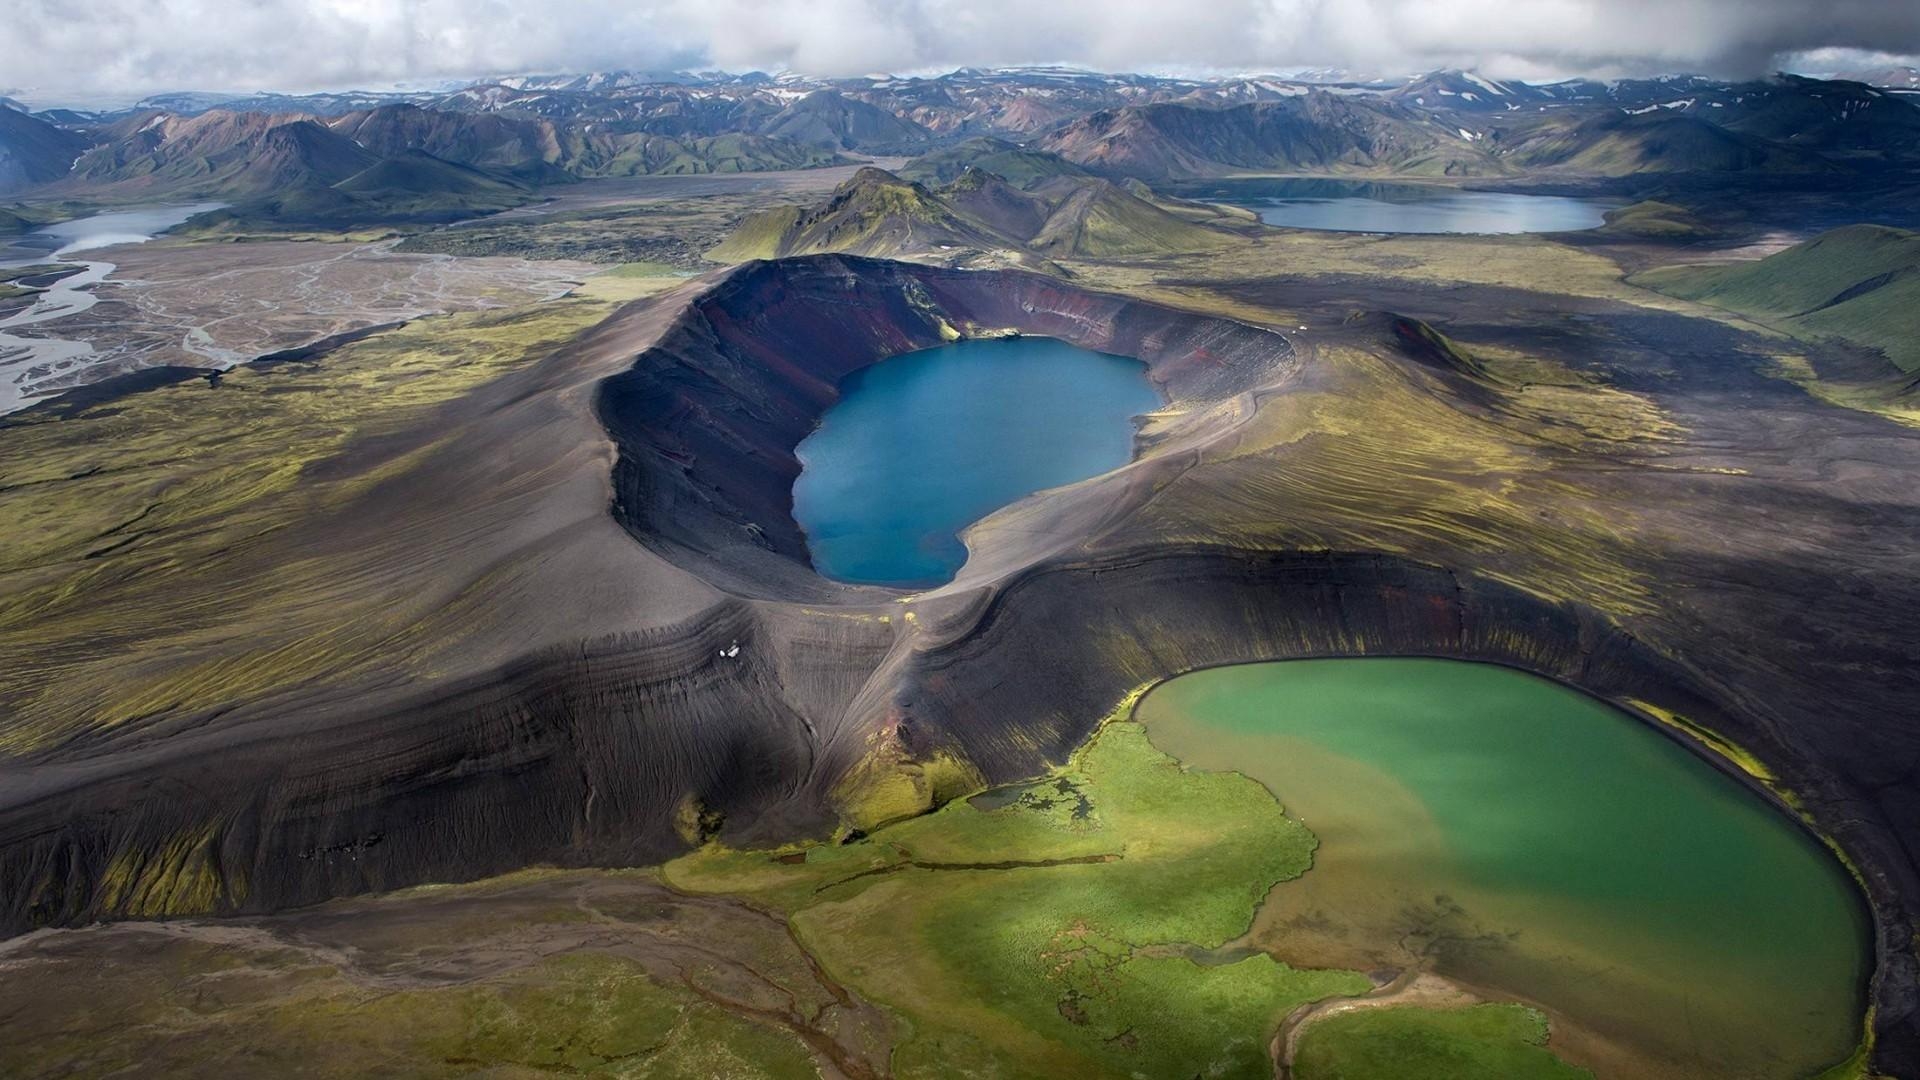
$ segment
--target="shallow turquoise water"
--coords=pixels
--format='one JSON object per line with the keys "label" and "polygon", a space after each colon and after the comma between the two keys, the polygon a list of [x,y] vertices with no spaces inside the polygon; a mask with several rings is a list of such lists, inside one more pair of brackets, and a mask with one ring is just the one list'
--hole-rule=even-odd
{"label": "shallow turquoise water", "polygon": [[1589,230],[1604,224],[1604,212],[1617,204],[1604,200],[1520,193],[1467,191],[1438,186],[1313,179],[1246,182],[1243,186],[1222,185],[1220,200],[1255,210],[1268,225],[1327,231],[1438,234],[1506,234]]}
{"label": "shallow turquoise water", "polygon": [[967,557],[957,533],[987,514],[1032,492],[1099,475],[1131,460],[1134,416],[1159,406],[1142,364],[1039,337],[964,342],[896,357],[855,373],[842,384],[842,398],[796,451],[804,468],[794,487],[794,516],[805,532],[814,566],[827,577],[849,582],[907,587],[933,586],[951,579]]}
{"label": "shallow turquoise water", "polygon": [[1582,1026],[1601,1076],[1804,1077],[1846,1057],[1859,1037],[1871,937],[1856,886],[1832,854],[1778,810],[1641,721],[1556,683],[1500,667],[1444,660],[1371,658],[1277,662],[1208,670],[1173,679],[1149,692],[1137,710],[1154,744],[1192,767],[1238,770],[1264,783],[1321,841],[1312,871],[1273,890],[1252,937],[1285,959],[1336,966],[1427,967],[1494,994],[1539,1003]]}

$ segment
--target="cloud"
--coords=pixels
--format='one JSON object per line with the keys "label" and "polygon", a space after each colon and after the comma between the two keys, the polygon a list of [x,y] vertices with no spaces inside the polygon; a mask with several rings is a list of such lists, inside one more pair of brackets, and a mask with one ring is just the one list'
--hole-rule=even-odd
{"label": "cloud", "polygon": [[1308,65],[1399,72],[1442,66],[1476,67],[1493,75],[1616,74],[1685,70],[1734,75],[1760,74],[1789,55],[1920,54],[1920,3],[1901,0],[992,0],[288,0],[14,0],[0,27],[0,76],[41,100],[122,97],[167,89],[245,90],[347,87],[511,73],[719,66],[842,75],[958,66],[1069,62],[1107,70],[1277,70]]}

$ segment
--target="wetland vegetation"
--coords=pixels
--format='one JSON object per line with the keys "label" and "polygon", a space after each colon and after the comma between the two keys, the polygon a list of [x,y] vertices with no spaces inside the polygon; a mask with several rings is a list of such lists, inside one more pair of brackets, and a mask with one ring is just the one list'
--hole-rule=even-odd
{"label": "wetland vegetation", "polygon": [[896,1075],[1202,1075],[1251,1078],[1271,1075],[1268,1045],[1282,1017],[1302,1003],[1370,989],[1360,973],[1292,968],[1263,953],[1203,962],[1192,958],[1242,935],[1271,885],[1307,872],[1315,840],[1263,788],[1238,774],[1189,771],[1154,748],[1138,724],[1112,722],[1062,771],[982,804],[963,800],[850,843],[794,849],[791,853],[709,850],[668,864],[664,880],[682,890],[731,893],[787,913],[800,939],[827,969],[871,1000],[899,1012],[909,1025],[895,1058]]}

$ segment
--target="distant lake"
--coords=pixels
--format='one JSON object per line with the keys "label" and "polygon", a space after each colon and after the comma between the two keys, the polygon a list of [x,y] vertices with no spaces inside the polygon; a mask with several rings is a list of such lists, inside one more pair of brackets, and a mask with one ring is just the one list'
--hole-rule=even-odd
{"label": "distant lake", "polygon": [[221,208],[227,204],[216,202],[158,205],[126,210],[105,212],[37,228],[14,242],[23,247],[50,249],[56,256],[64,256],[88,250],[128,243],[142,243],[198,214]]}
{"label": "distant lake", "polygon": [[794,516],[805,532],[812,561],[821,574],[846,582],[907,587],[933,586],[950,580],[967,558],[958,533],[981,518],[1029,493],[1095,476],[1131,460],[1135,416],[1160,405],[1141,363],[1038,337],[965,342],[895,357],[853,374],[841,386],[842,397],[796,451],[804,468],[794,487]]}
{"label": "distant lake", "polygon": [[1578,231],[1604,225],[1604,212],[1619,205],[1613,200],[1500,192],[1466,191],[1442,186],[1317,179],[1231,181],[1191,192],[1193,196],[1253,209],[1268,225],[1326,231],[1431,234],[1503,234]]}

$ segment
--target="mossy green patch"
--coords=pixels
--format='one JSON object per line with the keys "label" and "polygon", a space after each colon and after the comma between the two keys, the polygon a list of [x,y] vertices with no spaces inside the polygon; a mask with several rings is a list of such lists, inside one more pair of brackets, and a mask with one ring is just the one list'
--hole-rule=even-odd
{"label": "mossy green patch", "polygon": [[561,954],[510,973],[456,984],[390,990],[362,985],[295,952],[153,939],[118,955],[111,975],[82,959],[58,960],[60,978],[38,971],[50,988],[30,1002],[10,1000],[12,1016],[36,1034],[33,1040],[0,1040],[0,1075],[108,1075],[127,1069],[154,1076],[365,1075],[431,1077],[578,1074],[642,1078],[808,1078],[820,1075],[813,1055],[800,1039],[785,1029],[737,1015],[684,987],[657,982],[632,961],[602,953]]}
{"label": "mossy green patch", "polygon": [[1803,338],[1836,336],[1882,351],[1889,361],[1906,373],[1920,372],[1920,232],[1858,224],[1831,231],[1755,262],[1715,267],[1667,267],[1643,273],[1633,279],[1636,284],[1738,313]]}
{"label": "mossy green patch", "polygon": [[1648,200],[1605,212],[1603,231],[1610,234],[1662,240],[1694,240],[1711,238],[1716,231],[1685,208],[1671,203]]}
{"label": "mossy green patch", "polygon": [[1547,1047],[1547,1018],[1536,1010],[1512,1004],[1488,1004],[1456,1009],[1401,1007],[1351,1010],[1315,1022],[1303,1033],[1292,1074],[1300,1080],[1458,1080],[1469,1076],[1505,1080],[1580,1080],[1593,1074],[1560,1061]]}
{"label": "mossy green patch", "polygon": [[1265,1076],[1271,1069],[1266,1046],[1280,1017],[1299,1004],[1331,995],[1363,993],[1370,984],[1356,973],[1294,970],[1264,954],[1213,955],[1246,929],[1259,902],[1275,883],[1306,871],[1315,841],[1261,786],[1237,774],[1192,772],[1153,748],[1136,723],[1110,723],[1055,776],[992,792],[883,829],[861,842],[766,853],[709,849],[668,864],[665,878],[680,889],[736,892],[788,912],[797,935],[827,970],[869,998],[899,1011],[909,1030],[895,1057],[899,1075],[1162,1075]]}
{"label": "mossy green patch", "polygon": [[1873,1068],[1871,1063],[1875,1042],[1875,1008],[1869,1008],[1863,1021],[1861,1041],[1848,1058],[1818,1075],[1814,1080],[1892,1080]]}
{"label": "mossy green patch", "polygon": [[1782,353],[1769,356],[1768,374],[1795,384],[1814,397],[1836,406],[1874,413],[1911,426],[1920,426],[1920,394],[1915,394],[1898,383],[1885,380],[1860,381],[1822,376],[1805,355]]}
{"label": "mossy green patch", "polygon": [[[1456,375],[1369,350],[1335,344],[1316,353],[1318,367],[1340,378],[1260,399],[1228,438],[1209,445],[1182,483],[1164,490],[1134,518],[1164,537],[1261,549],[1331,549],[1349,546],[1396,553],[1431,552],[1439,539],[1481,560],[1482,572],[1549,599],[1578,601],[1612,613],[1630,614],[1654,609],[1655,595],[1635,558],[1633,531],[1640,510],[1632,505],[1605,505],[1577,486],[1533,440],[1515,433],[1525,425],[1556,432],[1555,442],[1590,440],[1587,429],[1638,428],[1631,415],[1602,423],[1562,415],[1569,406],[1654,411],[1648,403],[1626,398],[1605,406],[1607,395],[1569,388],[1557,392],[1523,388],[1465,396]],[[1509,573],[1498,565],[1522,548],[1539,561],[1523,575]],[[1004,517],[976,526],[969,539],[980,551]],[[1348,641],[1347,652],[1368,652],[1367,641]],[[1554,507],[1551,527],[1543,527],[1542,506]],[[1287,515],[1273,515],[1272,506],[1289,506]]]}
{"label": "mossy green patch", "polygon": [[[133,916],[148,917],[208,913],[221,906],[244,898],[244,880],[228,881],[219,871],[213,852],[218,832],[210,826],[200,831],[176,836],[171,842],[141,854],[123,852],[111,863],[101,880],[102,908]],[[231,895],[236,888],[243,894]]]}
{"label": "mossy green patch", "polygon": [[716,194],[693,199],[651,201],[513,215],[468,222],[460,227],[413,233],[396,247],[396,251],[475,256],[507,256],[531,259],[569,259],[604,264],[655,264],[684,272],[706,268],[703,253],[726,236],[743,217],[768,205],[765,197],[751,194]]}
{"label": "mossy green patch", "polygon": [[[313,560],[262,559],[235,566],[293,523],[334,512],[360,494],[419,464],[445,436],[427,427],[434,408],[537,361],[611,312],[617,302],[671,285],[673,278],[594,279],[574,297],[514,310],[425,319],[339,348],[315,362],[233,369],[212,390],[203,379],[130,395],[63,417],[31,412],[0,421],[0,570],[9,583],[0,600],[0,653],[9,656],[0,685],[12,709],[0,748],[17,753],[80,730],[170,710],[209,707],[263,689],[390,658],[404,628],[387,621],[394,608],[373,594],[348,595],[339,573]],[[231,635],[236,646],[161,664],[218,635]],[[341,463],[369,443],[397,446],[413,444]],[[305,623],[287,617],[295,607],[330,616]]]}
{"label": "mossy green patch", "polygon": [[625,1076],[817,1076],[802,1045],[790,1036],[736,1020],[684,993],[663,988],[626,961],[597,954],[555,957],[519,981],[483,990],[416,995],[413,1004],[420,1012],[426,1055],[453,1065],[518,1065],[543,1071],[604,1072]]}
{"label": "mossy green patch", "polygon": [[707,253],[707,258],[717,263],[731,263],[778,257],[784,238],[798,225],[806,209],[798,205],[777,207],[757,213],[743,220],[733,233]]}
{"label": "mossy green patch", "polygon": [[[1194,212],[1214,209],[1203,204],[1164,203],[1143,187],[1140,194],[1119,185],[1083,181],[1079,188],[1060,200],[1041,230],[1027,241],[1036,250],[1056,257],[1103,258],[1190,253],[1244,242],[1238,236],[1193,219]],[[1232,220],[1223,211],[1218,220]]]}
{"label": "mossy green patch", "polygon": [[889,742],[877,746],[835,789],[834,799],[848,828],[867,831],[890,822],[917,816],[985,786],[985,780],[977,768],[957,755],[939,750],[921,760],[909,760],[895,743]]}

